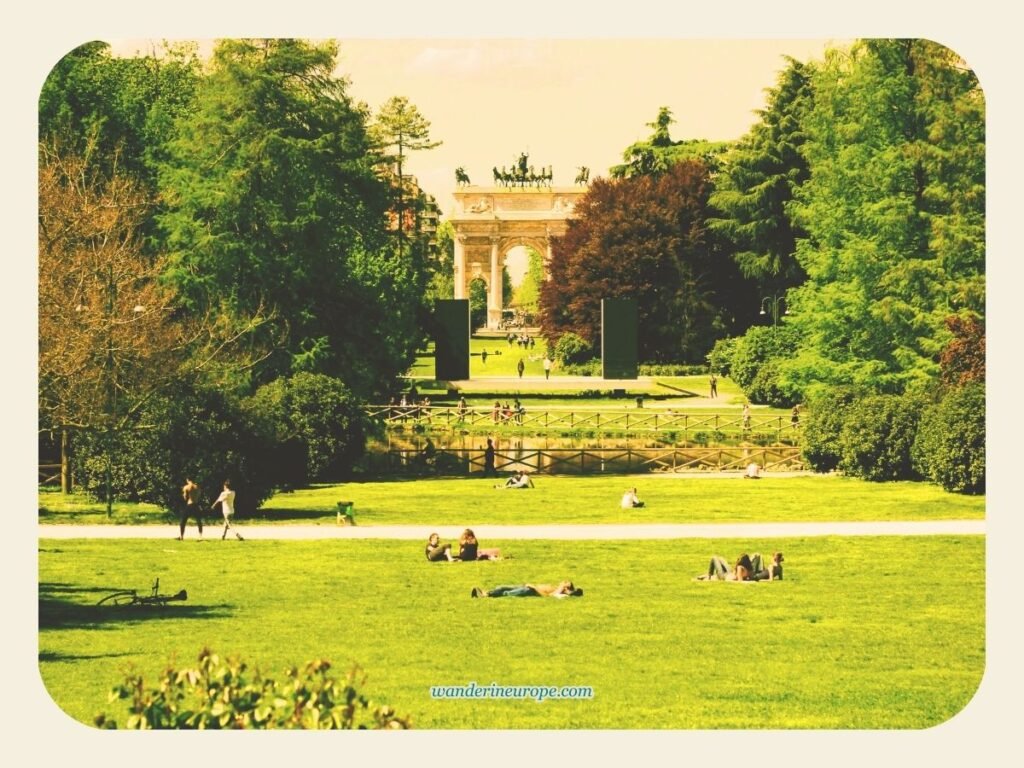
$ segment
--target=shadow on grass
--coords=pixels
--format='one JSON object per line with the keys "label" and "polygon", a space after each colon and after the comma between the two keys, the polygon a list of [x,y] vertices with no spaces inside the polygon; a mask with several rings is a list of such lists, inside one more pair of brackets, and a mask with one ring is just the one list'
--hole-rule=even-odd
{"label": "shadow on grass", "polygon": [[138,513],[119,511],[112,518],[107,518],[105,512],[93,510],[54,510],[41,505],[38,510],[38,520],[43,523],[86,524],[109,523],[115,525],[135,525],[155,523],[177,523],[177,517],[170,513],[164,512],[152,512]]}
{"label": "shadow on grass", "polygon": [[[95,605],[97,601],[111,592],[122,590],[124,586],[113,586],[78,587],[56,583],[41,583],[39,587],[39,628],[41,632],[47,629],[94,628],[116,624],[131,624],[146,621],[172,619],[198,619],[219,618],[231,615],[234,607],[227,605],[201,605],[181,603],[172,603],[162,606],[126,605]],[[63,595],[85,595],[89,596],[87,601],[64,599]]]}
{"label": "shadow on grass", "polygon": [[131,656],[132,654],[125,652],[98,654],[65,654],[53,651],[39,651],[38,658],[39,663],[60,662],[68,662],[99,659],[104,658],[115,658]]}

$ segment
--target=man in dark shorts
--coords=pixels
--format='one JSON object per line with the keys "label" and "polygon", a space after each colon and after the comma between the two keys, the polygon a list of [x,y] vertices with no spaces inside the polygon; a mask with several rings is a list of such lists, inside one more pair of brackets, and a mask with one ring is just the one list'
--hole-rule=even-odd
{"label": "man in dark shorts", "polygon": [[203,526],[199,502],[200,492],[200,488],[191,478],[186,478],[186,482],[182,489],[183,504],[181,509],[180,524],[180,532],[178,540],[183,540],[187,521],[189,517],[194,517],[197,524],[200,540],[202,540]]}

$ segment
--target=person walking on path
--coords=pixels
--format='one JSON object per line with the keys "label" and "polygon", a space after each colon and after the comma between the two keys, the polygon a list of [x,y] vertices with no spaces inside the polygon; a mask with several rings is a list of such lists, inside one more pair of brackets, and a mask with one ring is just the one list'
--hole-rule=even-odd
{"label": "person walking on path", "polygon": [[546,380],[550,379],[550,374],[552,366],[552,362],[549,357],[545,356],[543,360],[543,368]]}
{"label": "person walking on path", "polygon": [[791,424],[793,429],[799,429],[799,414],[800,408],[799,403],[793,406],[791,414]]}
{"label": "person walking on path", "polygon": [[178,539],[183,541],[188,517],[193,517],[196,521],[200,540],[202,540],[203,534],[203,523],[199,504],[200,488],[192,479],[186,477],[186,482],[182,489],[182,495],[184,503],[182,507],[180,521],[180,531]]}
{"label": "person walking on path", "polygon": [[522,379],[525,368],[525,364],[522,358],[520,358],[517,364],[517,369],[519,378]]}
{"label": "person walking on path", "polygon": [[[221,504],[221,510],[224,520],[224,529],[222,535],[222,541],[226,538],[227,533],[231,526],[230,520],[234,513],[234,504],[236,493],[231,488],[230,481],[224,480],[223,489],[221,493],[213,504],[211,508],[215,508],[218,503]],[[235,535],[239,541],[245,540],[236,530]]]}
{"label": "person walking on path", "polygon": [[749,403],[744,403],[742,411],[742,427],[744,431],[749,431],[751,424],[751,416]]}
{"label": "person walking on path", "polygon": [[717,376],[713,373],[711,373],[710,378],[710,398],[717,398]]}

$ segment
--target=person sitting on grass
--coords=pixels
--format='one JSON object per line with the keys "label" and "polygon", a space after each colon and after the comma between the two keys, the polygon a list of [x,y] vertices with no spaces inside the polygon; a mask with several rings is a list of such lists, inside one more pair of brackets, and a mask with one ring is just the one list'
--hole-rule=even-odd
{"label": "person sitting on grass", "polygon": [[457,559],[461,561],[492,560],[496,560],[501,559],[501,553],[500,549],[494,548],[481,549],[473,531],[467,527],[459,538],[459,551]]}
{"label": "person sitting on grass", "polygon": [[698,576],[693,580],[752,581],[770,581],[782,579],[782,563],[784,559],[782,552],[775,552],[772,556],[772,562],[768,567],[764,567],[762,557],[759,552],[752,555],[744,553],[738,558],[734,567],[730,569],[725,559],[717,555],[712,556],[707,573]]}
{"label": "person sitting on grass", "polygon": [[503,484],[494,486],[497,488],[509,488],[513,489],[526,488],[531,488],[535,487],[533,482],[527,473],[521,470],[516,470],[510,478]]}
{"label": "person sitting on grass", "polygon": [[744,475],[744,479],[759,479],[761,478],[759,465],[755,462],[751,462],[747,467],[746,471]]}
{"label": "person sitting on grass", "polygon": [[437,533],[431,533],[429,537],[425,550],[426,559],[431,562],[453,561],[454,558],[451,552],[451,544],[441,544]]}
{"label": "person sitting on grass", "polygon": [[623,496],[621,502],[621,508],[627,509],[644,507],[644,502],[638,499],[637,490],[635,487],[627,490],[627,491]]}
{"label": "person sitting on grass", "polygon": [[577,587],[570,581],[563,581],[557,585],[539,584],[533,585],[529,584],[519,585],[499,586],[487,591],[475,586],[471,592],[471,597],[530,597],[534,596],[559,598],[583,596],[583,590]]}

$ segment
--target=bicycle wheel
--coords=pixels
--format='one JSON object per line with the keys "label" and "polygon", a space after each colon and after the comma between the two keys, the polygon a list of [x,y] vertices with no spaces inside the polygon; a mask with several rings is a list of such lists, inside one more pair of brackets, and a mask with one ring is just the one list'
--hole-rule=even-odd
{"label": "bicycle wheel", "polygon": [[126,590],[110,594],[98,601],[97,605],[113,605],[117,606],[124,605],[129,605],[135,603],[138,599],[136,591],[132,590]]}

